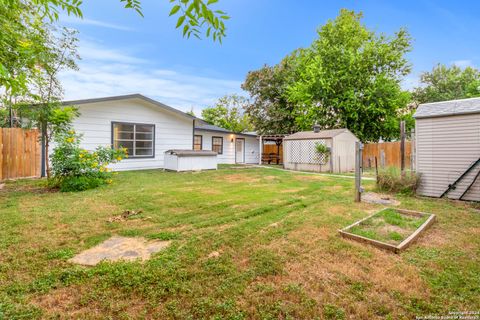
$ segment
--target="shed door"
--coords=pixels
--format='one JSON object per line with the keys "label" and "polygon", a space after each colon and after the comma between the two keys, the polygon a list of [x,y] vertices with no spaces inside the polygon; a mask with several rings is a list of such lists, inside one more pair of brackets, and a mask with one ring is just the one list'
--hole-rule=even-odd
{"label": "shed door", "polygon": [[235,143],[235,162],[238,163],[244,163],[245,161],[245,149],[244,151],[245,140],[242,138],[236,138]]}

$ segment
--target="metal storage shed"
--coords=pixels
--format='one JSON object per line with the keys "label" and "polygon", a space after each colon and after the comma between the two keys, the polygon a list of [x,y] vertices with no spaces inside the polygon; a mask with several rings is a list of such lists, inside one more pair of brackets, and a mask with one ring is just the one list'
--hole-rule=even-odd
{"label": "metal storage shed", "polygon": [[414,116],[416,120],[416,165],[417,171],[420,175],[420,185],[417,192],[421,195],[435,197],[445,196],[456,199],[480,201],[480,98],[472,98],[423,104],[419,106]]}
{"label": "metal storage shed", "polygon": [[[284,147],[283,151],[284,161],[284,168],[293,170],[323,172],[346,172],[355,170],[355,143],[360,140],[347,129],[319,130],[319,127],[314,127],[314,131],[297,132],[284,138]],[[330,157],[327,159],[318,155],[315,150],[315,145],[320,143],[330,148]]]}

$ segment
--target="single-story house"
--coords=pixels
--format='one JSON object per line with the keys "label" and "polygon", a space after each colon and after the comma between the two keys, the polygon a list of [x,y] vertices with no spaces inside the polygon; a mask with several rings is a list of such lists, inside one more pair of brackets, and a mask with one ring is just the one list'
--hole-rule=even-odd
{"label": "single-story house", "polygon": [[218,152],[218,163],[227,164],[243,163],[246,164],[258,164],[260,153],[258,136],[254,133],[236,133],[214,125],[209,124],[201,119],[195,119],[194,150],[212,150]]}
{"label": "single-story house", "polygon": [[[293,170],[321,172],[334,172],[336,173],[354,171],[355,167],[355,143],[360,140],[346,128],[326,130],[320,130],[320,126],[314,126],[314,131],[308,131],[298,132],[283,138],[283,158],[284,168]],[[317,144],[322,144],[329,148],[329,155],[324,155],[318,154],[315,149]]]}
{"label": "single-story house", "polygon": [[480,201],[480,98],[474,98],[430,103],[420,104],[414,116],[416,123],[416,136],[415,140],[416,158],[416,170],[420,175],[420,183],[417,193],[421,195],[435,197],[446,196],[453,199],[458,199]]}
{"label": "single-story house", "polygon": [[218,152],[218,163],[258,163],[258,141],[255,134],[237,134],[221,128],[207,124],[202,120],[164,104],[139,94],[127,95],[71,101],[65,101],[63,105],[73,105],[77,107],[80,114],[73,122],[73,127],[76,132],[83,135],[81,147],[91,151],[98,146],[127,147],[129,158],[111,166],[115,170],[130,170],[164,168],[164,162],[165,152],[169,150],[213,150]]}

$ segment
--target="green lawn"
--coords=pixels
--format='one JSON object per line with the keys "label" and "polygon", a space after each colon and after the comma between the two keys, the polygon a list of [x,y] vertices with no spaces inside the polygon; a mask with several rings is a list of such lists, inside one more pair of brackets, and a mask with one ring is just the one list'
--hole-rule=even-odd
{"label": "green lawn", "polygon": [[[401,208],[436,213],[438,220],[407,252],[397,255],[339,237],[338,230],[382,208],[376,205],[353,203],[353,179],[302,174],[262,168],[236,169],[223,166],[222,170],[197,173],[175,173],[156,171],[120,172],[112,185],[80,193],[46,193],[41,181],[21,181],[7,184],[0,194],[0,319],[60,318],[115,319],[145,318],[166,319],[248,319],[399,319],[458,310],[480,310],[480,213],[468,204],[442,200],[399,197]],[[172,245],[145,263],[103,263],[95,267],[74,266],[67,261],[70,257],[105,240],[112,235],[141,236],[157,239],[172,239]],[[110,223],[106,220],[125,211],[140,209],[144,212],[127,221]],[[364,181],[365,188],[370,191],[374,186],[372,181]],[[221,253],[218,258],[207,258],[214,251]]]}

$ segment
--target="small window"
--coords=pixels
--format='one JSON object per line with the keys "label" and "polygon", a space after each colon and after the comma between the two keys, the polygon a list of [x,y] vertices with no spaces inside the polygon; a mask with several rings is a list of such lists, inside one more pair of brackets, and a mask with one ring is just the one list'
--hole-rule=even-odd
{"label": "small window", "polygon": [[194,150],[202,150],[202,136],[200,135],[194,135]]}
{"label": "small window", "polygon": [[154,157],[155,130],[154,125],[149,124],[119,123],[116,122],[112,124],[112,144],[114,149],[126,148],[128,153],[129,158],[139,158]]}
{"label": "small window", "polygon": [[214,137],[216,136],[212,137],[212,151],[214,151],[218,153],[219,154],[223,154],[223,138],[221,137]]}

